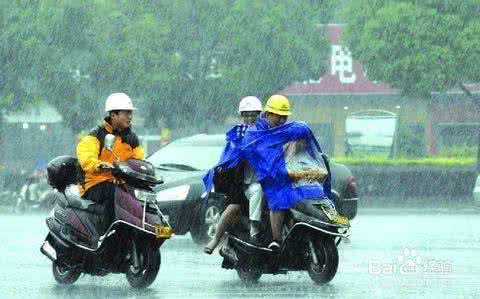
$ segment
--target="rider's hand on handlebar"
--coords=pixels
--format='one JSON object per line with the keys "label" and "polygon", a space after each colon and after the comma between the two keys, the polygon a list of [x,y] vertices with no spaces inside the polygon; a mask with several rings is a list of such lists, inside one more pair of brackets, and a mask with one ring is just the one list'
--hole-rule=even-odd
{"label": "rider's hand on handlebar", "polygon": [[98,166],[97,168],[99,172],[103,172],[108,171],[114,168],[113,164],[108,162],[101,162]]}

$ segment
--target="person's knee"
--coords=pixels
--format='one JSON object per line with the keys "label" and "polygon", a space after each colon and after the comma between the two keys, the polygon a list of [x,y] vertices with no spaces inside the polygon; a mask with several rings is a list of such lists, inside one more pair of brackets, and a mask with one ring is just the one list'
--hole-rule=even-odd
{"label": "person's knee", "polygon": [[230,214],[235,213],[236,213],[240,212],[241,208],[241,206],[237,204],[230,204],[226,207],[225,212]]}
{"label": "person's knee", "polygon": [[239,218],[241,214],[241,206],[237,204],[231,204],[227,206],[223,214],[224,215],[223,218],[228,222],[236,222]]}
{"label": "person's knee", "polygon": [[242,213],[242,209],[241,205],[234,205],[232,208],[232,215],[237,219],[239,219],[240,218]]}
{"label": "person's knee", "polygon": [[284,210],[270,210],[270,215],[275,216],[280,216],[284,214],[285,214],[286,211]]}

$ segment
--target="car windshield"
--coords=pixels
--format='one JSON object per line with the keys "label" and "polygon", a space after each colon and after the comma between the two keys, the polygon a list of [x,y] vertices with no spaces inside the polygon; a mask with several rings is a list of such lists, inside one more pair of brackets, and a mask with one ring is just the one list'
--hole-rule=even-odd
{"label": "car windshield", "polygon": [[171,169],[188,171],[189,170],[207,170],[213,167],[219,160],[224,147],[224,143],[223,138],[218,138],[213,140],[205,139],[180,139],[165,146],[146,159],[156,167],[164,169]]}

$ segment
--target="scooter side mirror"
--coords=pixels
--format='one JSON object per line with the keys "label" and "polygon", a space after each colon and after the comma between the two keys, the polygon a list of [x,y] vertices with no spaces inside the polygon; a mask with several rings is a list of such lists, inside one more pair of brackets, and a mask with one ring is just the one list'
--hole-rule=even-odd
{"label": "scooter side mirror", "polygon": [[115,136],[112,134],[108,134],[105,136],[104,143],[104,148],[111,152],[113,151],[113,147],[115,139]]}

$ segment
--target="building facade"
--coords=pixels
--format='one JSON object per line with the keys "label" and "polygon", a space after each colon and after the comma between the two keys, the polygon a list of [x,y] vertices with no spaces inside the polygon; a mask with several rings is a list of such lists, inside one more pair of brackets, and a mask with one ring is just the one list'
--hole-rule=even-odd
{"label": "building facade", "polygon": [[[370,81],[361,64],[353,60],[350,51],[341,44],[342,25],[333,24],[328,26],[326,31],[331,44],[331,52],[328,71],[318,80],[294,84],[279,92],[286,95],[291,99],[295,118],[303,120],[309,123],[328,153],[337,156],[343,156],[347,152],[345,122],[348,116],[356,112],[369,109],[388,111],[398,115],[399,124],[414,134],[419,135],[424,142],[425,154],[436,155],[440,149],[452,146],[471,146],[477,143],[476,131],[480,124],[479,120],[480,112],[477,106],[459,90],[455,90],[444,93],[434,93],[431,100],[403,97],[398,89],[394,89],[383,83]],[[480,85],[467,85],[474,94],[480,92]]]}

